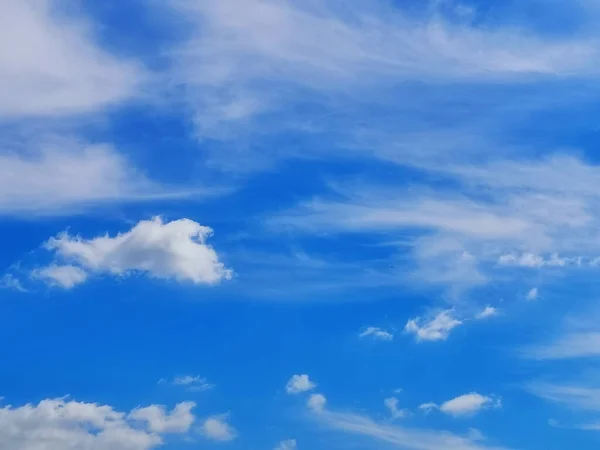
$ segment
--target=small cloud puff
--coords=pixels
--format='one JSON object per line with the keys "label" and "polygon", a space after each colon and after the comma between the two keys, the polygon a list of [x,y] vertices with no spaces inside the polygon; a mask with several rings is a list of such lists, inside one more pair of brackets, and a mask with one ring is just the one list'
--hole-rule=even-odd
{"label": "small cloud puff", "polygon": [[476,319],[484,319],[495,316],[498,314],[498,310],[494,307],[490,306],[486,306],[480,313],[476,315]]}
{"label": "small cloud puff", "polygon": [[312,394],[307,402],[307,405],[312,411],[317,412],[321,412],[324,410],[326,403],[327,402],[326,397],[321,394]]}
{"label": "small cloud puff", "polygon": [[533,287],[535,288],[530,289],[527,294],[526,296],[526,300],[531,301],[537,300],[539,297],[539,292],[537,287]]}
{"label": "small cloud puff", "polygon": [[279,443],[274,449],[275,450],[296,450],[297,448],[297,444],[296,440],[292,439],[288,440],[286,440]]}
{"label": "small cloud puff", "polygon": [[501,398],[485,396],[474,392],[468,394],[462,395],[438,405],[434,403],[426,403],[419,406],[419,409],[427,413],[435,409],[437,409],[444,413],[455,417],[470,416],[484,409],[499,408],[502,406]]}
{"label": "small cloud puff", "polygon": [[226,442],[234,440],[237,436],[237,432],[227,421],[230,414],[222,414],[207,418],[202,425],[201,430],[202,434],[207,438],[216,441]]}
{"label": "small cloud puff", "polygon": [[293,375],[286,385],[286,392],[289,394],[298,394],[303,392],[307,392],[315,388],[316,384],[312,382],[307,374],[303,374],[299,375]]}

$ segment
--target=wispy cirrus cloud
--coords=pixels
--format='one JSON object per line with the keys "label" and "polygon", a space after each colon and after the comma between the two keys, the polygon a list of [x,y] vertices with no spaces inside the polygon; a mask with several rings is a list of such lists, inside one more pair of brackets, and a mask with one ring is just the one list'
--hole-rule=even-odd
{"label": "wispy cirrus cloud", "polygon": [[367,438],[386,444],[394,448],[410,450],[500,450],[505,447],[496,446],[481,441],[480,436],[463,436],[440,430],[387,424],[378,422],[365,415],[346,412],[341,412],[325,407],[326,400],[323,395],[318,408],[309,408],[313,415],[313,419],[322,426],[337,431]]}
{"label": "wispy cirrus cloud", "polygon": [[183,375],[181,376],[177,376],[170,380],[164,379],[164,378],[159,380],[158,384],[170,384],[174,386],[178,386],[186,388],[190,391],[199,392],[207,391],[212,389],[216,386],[211,383],[204,377],[197,375]]}
{"label": "wispy cirrus cloud", "polygon": [[278,110],[283,104],[296,101],[295,95],[303,90],[319,93],[342,94],[379,85],[391,86],[399,82],[416,79],[437,82],[451,80],[513,80],[534,75],[570,75],[593,70],[596,52],[591,42],[577,38],[554,42],[546,41],[528,30],[510,26],[486,27],[449,19],[435,11],[427,17],[412,16],[383,2],[372,2],[343,9],[338,1],[315,2],[311,0],[296,2],[266,0],[209,2],[203,1],[175,0],[170,4],[182,13],[181,21],[191,29],[193,37],[183,45],[175,55],[180,67],[177,79],[186,86],[191,105],[196,109],[198,127],[203,134],[223,136],[217,129],[228,122],[243,123],[256,116]]}
{"label": "wispy cirrus cloud", "polygon": [[594,386],[581,381],[562,382],[558,383],[542,382],[533,382],[525,385],[525,389],[529,392],[548,401],[565,405],[571,408],[600,412],[600,387]]}
{"label": "wispy cirrus cloud", "polygon": [[[104,50],[95,42],[91,22],[81,15],[71,15],[60,9],[56,0],[5,0],[0,6],[0,26],[5,33],[0,48],[0,96],[3,100],[0,106],[0,119],[32,117],[54,117],[93,112],[137,95],[140,85],[149,77],[144,68],[135,61],[121,59]],[[16,42],[19,46],[19,51],[13,50]]]}
{"label": "wispy cirrus cloud", "polygon": [[[362,183],[346,184],[342,187],[333,183],[329,194],[322,195],[268,219],[270,225],[307,233],[320,231],[368,235],[395,236],[403,239],[403,247],[398,251],[410,251],[420,279],[450,285],[475,286],[486,283],[510,269],[593,269],[600,248],[597,229],[600,224],[600,197],[593,187],[600,171],[596,165],[573,157],[556,157],[507,163],[482,162],[477,166],[485,169],[486,177],[473,175],[476,170],[471,163],[466,169],[439,168],[432,164],[428,173],[442,175],[451,186],[443,192],[433,192],[424,181],[408,186],[393,184],[371,185]],[[566,181],[563,190],[549,181],[555,176],[579,180],[570,185]],[[481,188],[487,193],[480,196]]]}
{"label": "wispy cirrus cloud", "polygon": [[389,341],[393,340],[394,336],[393,334],[389,332],[378,327],[368,327],[358,335],[362,338],[370,337],[375,340]]}
{"label": "wispy cirrus cloud", "polygon": [[0,149],[0,215],[26,216],[63,215],[85,211],[93,207],[109,203],[123,203],[187,197],[194,193],[187,188],[167,188],[150,180],[113,146],[106,144],[91,144],[75,139],[65,139],[46,137],[29,144],[7,145]]}

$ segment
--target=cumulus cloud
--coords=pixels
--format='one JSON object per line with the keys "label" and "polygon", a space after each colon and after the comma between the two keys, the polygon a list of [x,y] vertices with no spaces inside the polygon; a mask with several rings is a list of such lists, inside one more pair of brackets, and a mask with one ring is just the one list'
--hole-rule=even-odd
{"label": "cumulus cloud", "polygon": [[288,382],[286,386],[286,392],[289,394],[297,394],[309,391],[315,388],[316,384],[312,382],[307,374],[302,374],[298,375],[293,375]]}
{"label": "cumulus cloud", "polygon": [[[161,406],[154,405],[127,413],[118,411],[107,405],[80,402],[63,399],[46,399],[36,405],[30,404],[18,407],[6,406],[0,409],[0,440],[3,449],[12,450],[32,449],[59,450],[93,449],[104,450],[150,450],[163,445],[162,435],[166,433],[185,434],[189,429],[194,417],[191,412],[192,403],[178,404],[170,414]],[[136,416],[141,411],[150,411],[154,413],[145,415],[140,422]]]}
{"label": "cumulus cloud", "polygon": [[327,401],[325,396],[321,394],[312,394],[309,398],[307,402],[307,406],[313,411],[318,412],[323,411],[325,407]]}
{"label": "cumulus cloud", "polygon": [[468,394],[462,395],[446,402],[439,406],[439,410],[442,412],[456,417],[472,415],[483,409],[490,408],[497,408],[501,407],[501,403],[500,399],[486,396],[473,392]]}
{"label": "cumulus cloud", "polygon": [[54,252],[59,259],[70,262],[91,273],[106,273],[116,275],[123,275],[139,272],[158,278],[170,278],[180,281],[187,281],[197,284],[216,284],[222,280],[231,278],[232,272],[221,263],[217,254],[213,248],[206,244],[206,240],[213,233],[211,229],[189,219],[181,219],[165,223],[159,216],[149,220],[142,220],[127,232],[112,237],[108,235],[87,239],[77,236],[72,236],[65,232],[47,241],[44,248]]}
{"label": "cumulus cloud", "polygon": [[421,318],[410,319],[405,326],[405,331],[415,335],[417,341],[434,341],[445,340],[448,338],[450,331],[464,322],[453,317],[453,309],[448,310],[442,311],[435,316],[429,319]]}
{"label": "cumulus cloud", "polygon": [[207,418],[202,425],[201,430],[203,435],[210,440],[227,442],[226,441],[233,441],[237,436],[237,431],[227,422],[229,415],[227,414],[221,414],[223,415],[218,415]]}
{"label": "cumulus cloud", "polygon": [[86,272],[80,268],[72,265],[59,265],[53,264],[49,266],[32,272],[32,277],[43,280],[53,286],[57,286],[66,289],[70,289],[79,284],[85,282],[88,276]]}
{"label": "cumulus cloud", "polygon": [[128,417],[133,420],[146,422],[148,429],[153,432],[158,433],[181,433],[189,430],[195,419],[194,415],[191,412],[195,406],[195,402],[185,402],[177,405],[171,412],[167,412],[164,406],[153,405],[146,407],[133,410]]}
{"label": "cumulus cloud", "polygon": [[274,449],[275,450],[296,450],[297,448],[297,444],[296,440],[292,439],[288,440],[286,440],[279,443]]}
{"label": "cumulus cloud", "polygon": [[371,337],[376,340],[390,341],[393,340],[394,335],[387,331],[377,327],[369,327],[359,334],[359,338]]}

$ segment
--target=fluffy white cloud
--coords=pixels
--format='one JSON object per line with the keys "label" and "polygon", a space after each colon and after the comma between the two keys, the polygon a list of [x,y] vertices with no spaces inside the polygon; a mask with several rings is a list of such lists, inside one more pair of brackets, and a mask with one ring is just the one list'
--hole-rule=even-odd
{"label": "fluffy white cloud", "polygon": [[134,272],[141,272],[157,278],[172,278],[179,281],[190,281],[196,284],[214,284],[231,277],[231,271],[220,262],[217,253],[205,242],[213,230],[188,219],[182,219],[164,223],[160,217],[156,217],[151,220],[142,220],[129,231],[112,237],[107,235],[85,240],[79,236],[74,237],[65,232],[50,240],[44,245],[48,250],[55,251],[58,258],[71,262],[93,273],[106,273],[122,275]]}
{"label": "fluffy white cloud", "polygon": [[406,410],[398,408],[399,400],[395,397],[385,398],[384,403],[385,407],[388,409],[393,420],[394,419],[401,418],[406,416],[407,412]]}
{"label": "fluffy white cloud", "polygon": [[494,316],[498,314],[498,312],[496,308],[491,306],[486,306],[481,312],[476,315],[477,320],[478,319],[483,319],[488,318]]}
{"label": "fluffy white cloud", "polygon": [[[186,433],[194,419],[190,411],[192,403],[178,404],[170,415],[163,408],[155,405],[149,407],[158,412],[152,416],[152,422],[144,420],[140,422],[134,417],[136,410],[129,414],[114,410],[111,406],[71,401],[64,399],[46,399],[35,405],[29,404],[18,407],[6,406],[0,409],[0,445],[3,450],[26,450],[33,449],[56,450],[78,450],[83,449],[106,450],[150,450],[163,445],[162,433]],[[186,410],[186,421],[175,426],[156,426],[165,423],[173,423],[173,413],[180,420],[177,411]]]}
{"label": "fluffy white cloud", "polygon": [[227,422],[228,418],[228,414],[219,415],[210,417],[204,421],[201,431],[206,438],[217,441],[233,441],[237,436],[237,431]]}
{"label": "fluffy white cloud", "polygon": [[435,341],[447,339],[451,330],[456,327],[462,324],[464,322],[453,317],[453,310],[442,311],[432,318],[428,319],[421,318],[411,319],[407,322],[405,328],[406,332],[414,334],[416,337],[417,341]]}
{"label": "fluffy white cloud", "polygon": [[296,450],[297,448],[297,444],[296,440],[292,439],[288,440],[286,440],[281,442],[276,446],[274,450]]}
{"label": "fluffy white cloud", "polygon": [[312,382],[307,374],[302,374],[298,375],[293,375],[288,382],[286,386],[286,392],[289,394],[297,394],[309,391],[315,388],[316,384]]}
{"label": "fluffy white cloud", "polygon": [[393,334],[380,328],[376,327],[369,327],[359,334],[359,338],[371,337],[376,340],[380,340],[389,341],[393,340]]}
{"label": "fluffy white cloud", "polygon": [[324,410],[327,401],[325,396],[321,394],[312,394],[309,398],[307,402],[307,406],[312,410],[316,412],[319,412]]}
{"label": "fluffy white cloud", "polygon": [[146,422],[148,429],[153,432],[158,433],[180,433],[188,431],[193,423],[195,418],[191,411],[195,406],[195,402],[184,402],[177,405],[170,413],[166,411],[165,406],[152,405],[147,407],[134,409],[129,415],[129,419]]}
{"label": "fluffy white cloud", "polygon": [[60,287],[64,289],[70,289],[77,285],[86,281],[87,277],[87,273],[80,268],[72,265],[58,265],[54,264],[47,267],[37,270],[32,273],[32,277],[42,279],[51,285]]}
{"label": "fluffy white cloud", "polygon": [[454,416],[465,416],[474,414],[482,409],[491,408],[498,408],[502,405],[500,399],[481,395],[477,393],[471,393],[462,395],[451,400],[445,402],[438,408],[442,412]]}
{"label": "fluffy white cloud", "polygon": [[[3,38],[0,44],[0,117],[16,117],[40,115],[61,115],[87,112],[128,98],[135,94],[140,81],[145,79],[144,72],[134,63],[117,59],[101,49],[94,41],[90,24],[81,16],[68,15],[60,11],[56,0],[3,0],[0,4],[0,27],[3,31]],[[14,44],[18,42],[18,52]]]}

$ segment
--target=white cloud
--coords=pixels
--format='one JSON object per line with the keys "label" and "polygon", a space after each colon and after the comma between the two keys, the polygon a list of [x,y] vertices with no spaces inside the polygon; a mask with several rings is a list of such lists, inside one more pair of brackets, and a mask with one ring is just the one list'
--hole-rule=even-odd
{"label": "white cloud", "polygon": [[376,340],[391,341],[394,336],[389,332],[377,327],[369,327],[359,334],[359,338],[370,337]]}
{"label": "white cloud", "polygon": [[142,421],[146,423],[149,430],[156,433],[180,433],[187,432],[196,419],[191,411],[195,406],[195,402],[184,402],[177,405],[171,412],[167,412],[164,406],[152,405],[147,407],[134,409],[127,417],[132,420]]}
{"label": "white cloud", "polygon": [[511,254],[501,255],[498,260],[499,265],[514,266],[518,266],[531,268],[552,267],[564,267],[568,265],[581,265],[581,258],[565,258],[561,257],[557,254],[553,254],[546,258],[540,255],[529,253],[524,253],[520,255]]}
{"label": "white cloud", "polygon": [[496,308],[491,306],[486,306],[481,312],[476,315],[476,319],[483,319],[495,316],[499,313],[498,312]]}
{"label": "white cloud", "polygon": [[407,412],[405,409],[398,409],[399,400],[395,397],[385,398],[384,403],[385,406],[389,411],[392,419],[396,419],[401,418],[406,416]]}
{"label": "white cloud", "polygon": [[202,432],[205,437],[212,440],[225,442],[234,440],[237,436],[237,431],[227,422],[228,418],[228,414],[219,415],[210,417],[205,420],[202,426]]}
{"label": "white cloud", "polygon": [[447,401],[440,405],[439,410],[443,413],[458,417],[459,416],[463,416],[472,415],[478,412],[482,409],[493,408],[498,408],[502,405],[500,399],[486,396],[474,392],[468,394],[462,395],[451,400]]}
{"label": "white cloud", "polygon": [[563,384],[540,382],[533,382],[526,385],[525,389],[529,392],[548,401],[564,404],[573,409],[578,409],[590,411],[600,412],[600,388],[586,384],[578,383],[561,383]]}
{"label": "white cloud", "polygon": [[[189,430],[189,426],[167,427],[154,427],[158,422],[151,423],[146,421],[140,423],[131,416],[135,411],[129,414],[115,410],[110,406],[59,399],[46,399],[35,405],[29,404],[18,407],[6,406],[0,409],[0,440],[2,448],[8,450],[40,449],[49,450],[67,450],[86,449],[109,450],[150,450],[163,445],[162,433],[175,433],[184,434]],[[187,424],[195,419],[188,409],[190,403],[175,406],[174,412],[185,408],[188,416]],[[161,420],[171,420],[172,416],[163,413]],[[150,406],[164,412],[163,407]]]}
{"label": "white cloud", "polygon": [[79,284],[85,282],[87,278],[87,274],[85,271],[78,267],[70,265],[58,265],[54,264],[47,267],[33,271],[31,277],[43,280],[51,285],[60,287],[64,289],[70,289]]}
{"label": "white cloud", "polygon": [[4,148],[0,148],[0,215],[35,215],[68,214],[100,204],[110,202],[143,201],[188,195],[186,192],[169,192],[149,181],[110,145],[94,145],[63,139],[46,139],[41,142],[29,143],[36,151],[21,146]]}
{"label": "white cloud", "polygon": [[174,378],[171,382],[174,385],[183,386],[187,387],[190,391],[204,391],[212,389],[216,386],[208,382],[206,378],[198,376],[184,375],[186,376],[179,376]]}
{"label": "white cloud", "polygon": [[572,359],[594,357],[600,356],[600,332],[596,331],[578,330],[569,330],[556,338],[556,339],[546,344],[537,345],[524,348],[520,352],[521,356],[528,358],[542,360],[549,360]]}
{"label": "white cloud", "polygon": [[338,431],[366,437],[387,444],[392,448],[406,450],[506,450],[505,448],[481,442],[478,436],[474,437],[471,433],[466,436],[460,436],[449,432],[424,428],[414,428],[396,425],[382,424],[374,421],[370,418],[362,415],[335,411],[325,409],[324,405],[319,409],[310,409],[315,413],[314,418],[322,425]]}
{"label": "white cloud", "polygon": [[418,406],[419,409],[427,414],[428,413],[435,409],[437,409],[439,408],[437,404],[432,402],[427,402],[429,403],[425,403]]}
{"label": "white cloud", "polygon": [[[58,3],[54,0],[3,0],[0,4],[0,27],[3,31],[3,38],[0,44],[0,117],[17,117],[42,115],[53,116],[88,112],[129,98],[135,94],[139,84],[146,76],[137,64],[116,58],[101,49],[94,41],[91,28],[83,17],[63,14],[58,10]],[[18,42],[18,52],[15,46]]]}
{"label": "white cloud", "polygon": [[197,122],[202,133],[225,135],[215,130],[224,122],[240,122],[267,111],[277,110],[283,104],[289,104],[290,89],[271,89],[275,83],[284,83],[293,87],[331,94],[353,87],[383,86],[408,80],[473,79],[478,80],[513,79],[519,76],[567,74],[588,70],[597,53],[593,44],[573,40],[565,42],[546,42],[513,27],[473,27],[444,19],[439,15],[422,21],[401,13],[400,9],[380,7],[371,2],[340,9],[338,2],[331,0],[316,3],[311,1],[224,0],[217,2],[201,2],[179,0],[171,3],[181,12],[181,17],[194,29],[193,38],[175,53],[179,69],[175,76],[178,81],[186,85],[190,102],[197,110]]}
{"label": "white cloud", "polygon": [[[475,163],[467,161],[440,161],[437,153],[421,159],[415,159],[403,151],[397,151],[396,158],[400,164],[412,164],[432,174],[446,177],[457,184],[455,188],[440,193],[424,186],[372,185],[357,183],[331,184],[331,199],[324,196],[303,203],[270,219],[270,225],[308,232],[350,232],[384,236],[388,242],[395,239],[389,235],[403,237],[398,250],[404,253],[411,252],[407,269],[413,269],[418,276],[406,277],[411,281],[466,287],[509,278],[503,268],[510,267],[515,269],[544,268],[565,271],[576,268],[591,269],[600,250],[600,196],[594,188],[600,180],[599,167],[574,157],[557,155],[538,159],[510,160],[501,155],[490,161],[490,155],[480,155],[485,162]],[[413,237],[405,238],[407,229]],[[556,183],[556,179],[564,180],[564,184]],[[482,198],[482,189],[488,194]]]}
{"label": "white cloud", "polygon": [[297,394],[308,391],[313,390],[316,386],[316,384],[312,382],[307,374],[301,374],[299,375],[293,375],[288,382],[286,386],[286,392],[289,394]]}
{"label": "white cloud", "polygon": [[231,271],[225,267],[212,247],[206,244],[206,240],[211,234],[213,230],[189,219],[181,219],[165,223],[159,216],[149,220],[142,220],[127,232],[111,237],[107,235],[89,239],[85,239],[79,236],[74,237],[65,232],[50,240],[44,245],[47,249],[55,252],[58,258],[78,265],[92,273],[108,273],[116,275],[123,275],[134,272],[141,272],[157,278],[172,278],[178,281],[190,281],[196,284],[214,284],[231,277]]}
{"label": "white cloud", "polygon": [[410,319],[407,323],[405,327],[406,332],[413,334],[416,336],[417,341],[432,341],[445,340],[448,338],[450,331],[464,322],[453,317],[453,309],[449,310],[442,311],[432,318],[426,319],[422,318]]}
{"label": "white cloud", "polygon": [[537,300],[539,296],[539,292],[537,287],[534,287],[529,290],[526,296],[526,299],[530,301],[532,301]]}
{"label": "white cloud", "polygon": [[288,440],[286,440],[279,443],[274,449],[275,450],[296,450],[297,448],[297,444],[296,440],[292,439]]}
{"label": "white cloud", "polygon": [[325,407],[327,401],[325,396],[321,394],[312,394],[309,398],[307,402],[307,405],[312,411],[319,412],[323,411]]}

